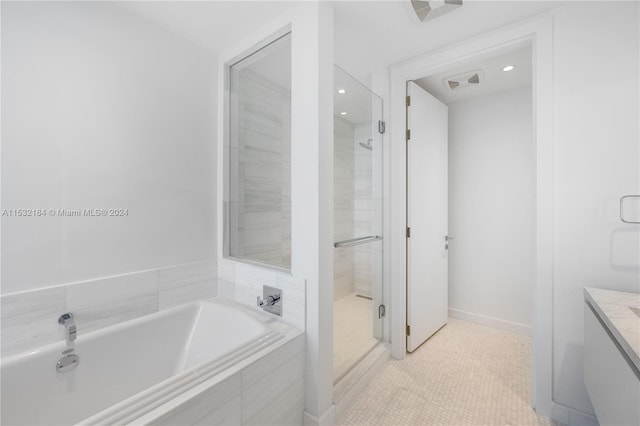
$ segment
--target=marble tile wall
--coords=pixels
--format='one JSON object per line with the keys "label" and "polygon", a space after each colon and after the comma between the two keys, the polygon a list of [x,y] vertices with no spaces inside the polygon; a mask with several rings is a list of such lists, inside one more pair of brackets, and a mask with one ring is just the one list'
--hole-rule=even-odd
{"label": "marble tile wall", "polygon": [[[334,233],[336,241],[375,234],[373,213],[372,158],[373,153],[359,145],[360,142],[365,143],[371,138],[371,123],[363,123],[356,125],[336,115],[334,122]],[[371,245],[367,244],[348,248],[339,248],[335,250],[334,261],[334,300],[338,300],[354,292],[371,297],[374,262],[374,251]]]}
{"label": "marble tile wall", "polygon": [[231,195],[231,202],[235,203],[233,210],[235,217],[231,222],[237,224],[237,228],[230,231],[234,235],[230,255],[278,266],[289,267],[291,259],[291,205],[290,198],[291,176],[290,160],[291,154],[291,92],[245,67],[235,75],[237,96],[234,110],[237,115],[236,124],[232,126],[232,145],[235,153],[232,157],[231,168],[236,170],[233,174],[237,181]]}
{"label": "marble tile wall", "polygon": [[[373,190],[372,157],[375,153],[355,144],[354,159],[354,194],[355,200],[353,221],[356,235],[361,236],[375,235],[373,223]],[[372,291],[373,245],[378,242],[354,247],[354,291],[359,294],[371,297]],[[367,142],[371,137],[371,123],[364,123],[357,126],[355,130],[356,142]]]}
{"label": "marble tile wall", "polygon": [[[334,116],[334,241],[344,240],[354,238],[354,125],[339,116]],[[334,253],[334,300],[338,300],[354,292],[354,247],[348,248],[335,248]]]}
{"label": "marble tile wall", "polygon": [[8,294],[0,296],[0,318],[2,339],[1,350],[2,357],[19,353],[64,339],[63,329],[57,322],[59,316],[66,312],[73,312],[79,335],[191,301],[215,296],[217,292],[216,276],[217,272],[217,265],[215,261],[206,261],[69,284],[26,292]]}

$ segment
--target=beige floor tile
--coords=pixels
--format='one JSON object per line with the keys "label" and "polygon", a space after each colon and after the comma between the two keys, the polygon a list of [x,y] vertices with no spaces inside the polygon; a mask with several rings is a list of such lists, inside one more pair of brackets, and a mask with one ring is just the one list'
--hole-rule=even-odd
{"label": "beige floor tile", "polygon": [[555,425],[551,420],[538,416],[531,407],[531,338],[451,318],[447,325],[414,352],[401,361],[391,360],[338,420],[338,425],[467,425],[471,426],[490,425]]}
{"label": "beige floor tile", "polygon": [[334,380],[342,376],[360,360],[377,342],[373,337],[373,320],[372,301],[358,296],[354,293],[334,302]]}

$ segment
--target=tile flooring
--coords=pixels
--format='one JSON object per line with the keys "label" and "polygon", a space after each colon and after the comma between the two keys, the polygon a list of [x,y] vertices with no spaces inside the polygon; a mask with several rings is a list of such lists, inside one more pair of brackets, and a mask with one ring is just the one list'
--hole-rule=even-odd
{"label": "tile flooring", "polygon": [[372,300],[360,297],[353,293],[334,302],[334,380],[339,379],[368,352],[378,342],[373,337],[373,321]]}
{"label": "tile flooring", "polygon": [[557,425],[552,420],[537,415],[530,405],[531,395],[531,341],[529,337],[455,319],[449,319],[448,324],[404,360],[390,360],[355,401],[344,412],[337,421],[338,425],[500,425]]}

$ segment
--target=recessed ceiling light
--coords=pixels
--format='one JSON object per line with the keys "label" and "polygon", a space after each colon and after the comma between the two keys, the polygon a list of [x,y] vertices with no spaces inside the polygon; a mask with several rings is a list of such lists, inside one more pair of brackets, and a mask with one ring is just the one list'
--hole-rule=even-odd
{"label": "recessed ceiling light", "polygon": [[343,111],[344,112],[340,112],[340,115],[345,116],[343,115],[347,115],[347,112]]}
{"label": "recessed ceiling light", "polygon": [[340,94],[345,94],[347,92],[346,89],[339,89],[336,91]]}
{"label": "recessed ceiling light", "polygon": [[508,65],[502,68],[504,69],[501,69],[505,72],[512,71],[514,68],[515,70],[515,65]]}

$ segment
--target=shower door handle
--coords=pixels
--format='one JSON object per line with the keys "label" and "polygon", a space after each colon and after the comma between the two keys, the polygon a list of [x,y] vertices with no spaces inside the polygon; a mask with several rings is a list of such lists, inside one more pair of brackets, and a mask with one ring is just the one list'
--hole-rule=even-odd
{"label": "shower door handle", "polygon": [[350,247],[358,245],[372,242],[382,240],[383,237],[376,235],[369,236],[356,238],[340,241],[334,242],[334,248],[346,247]]}

